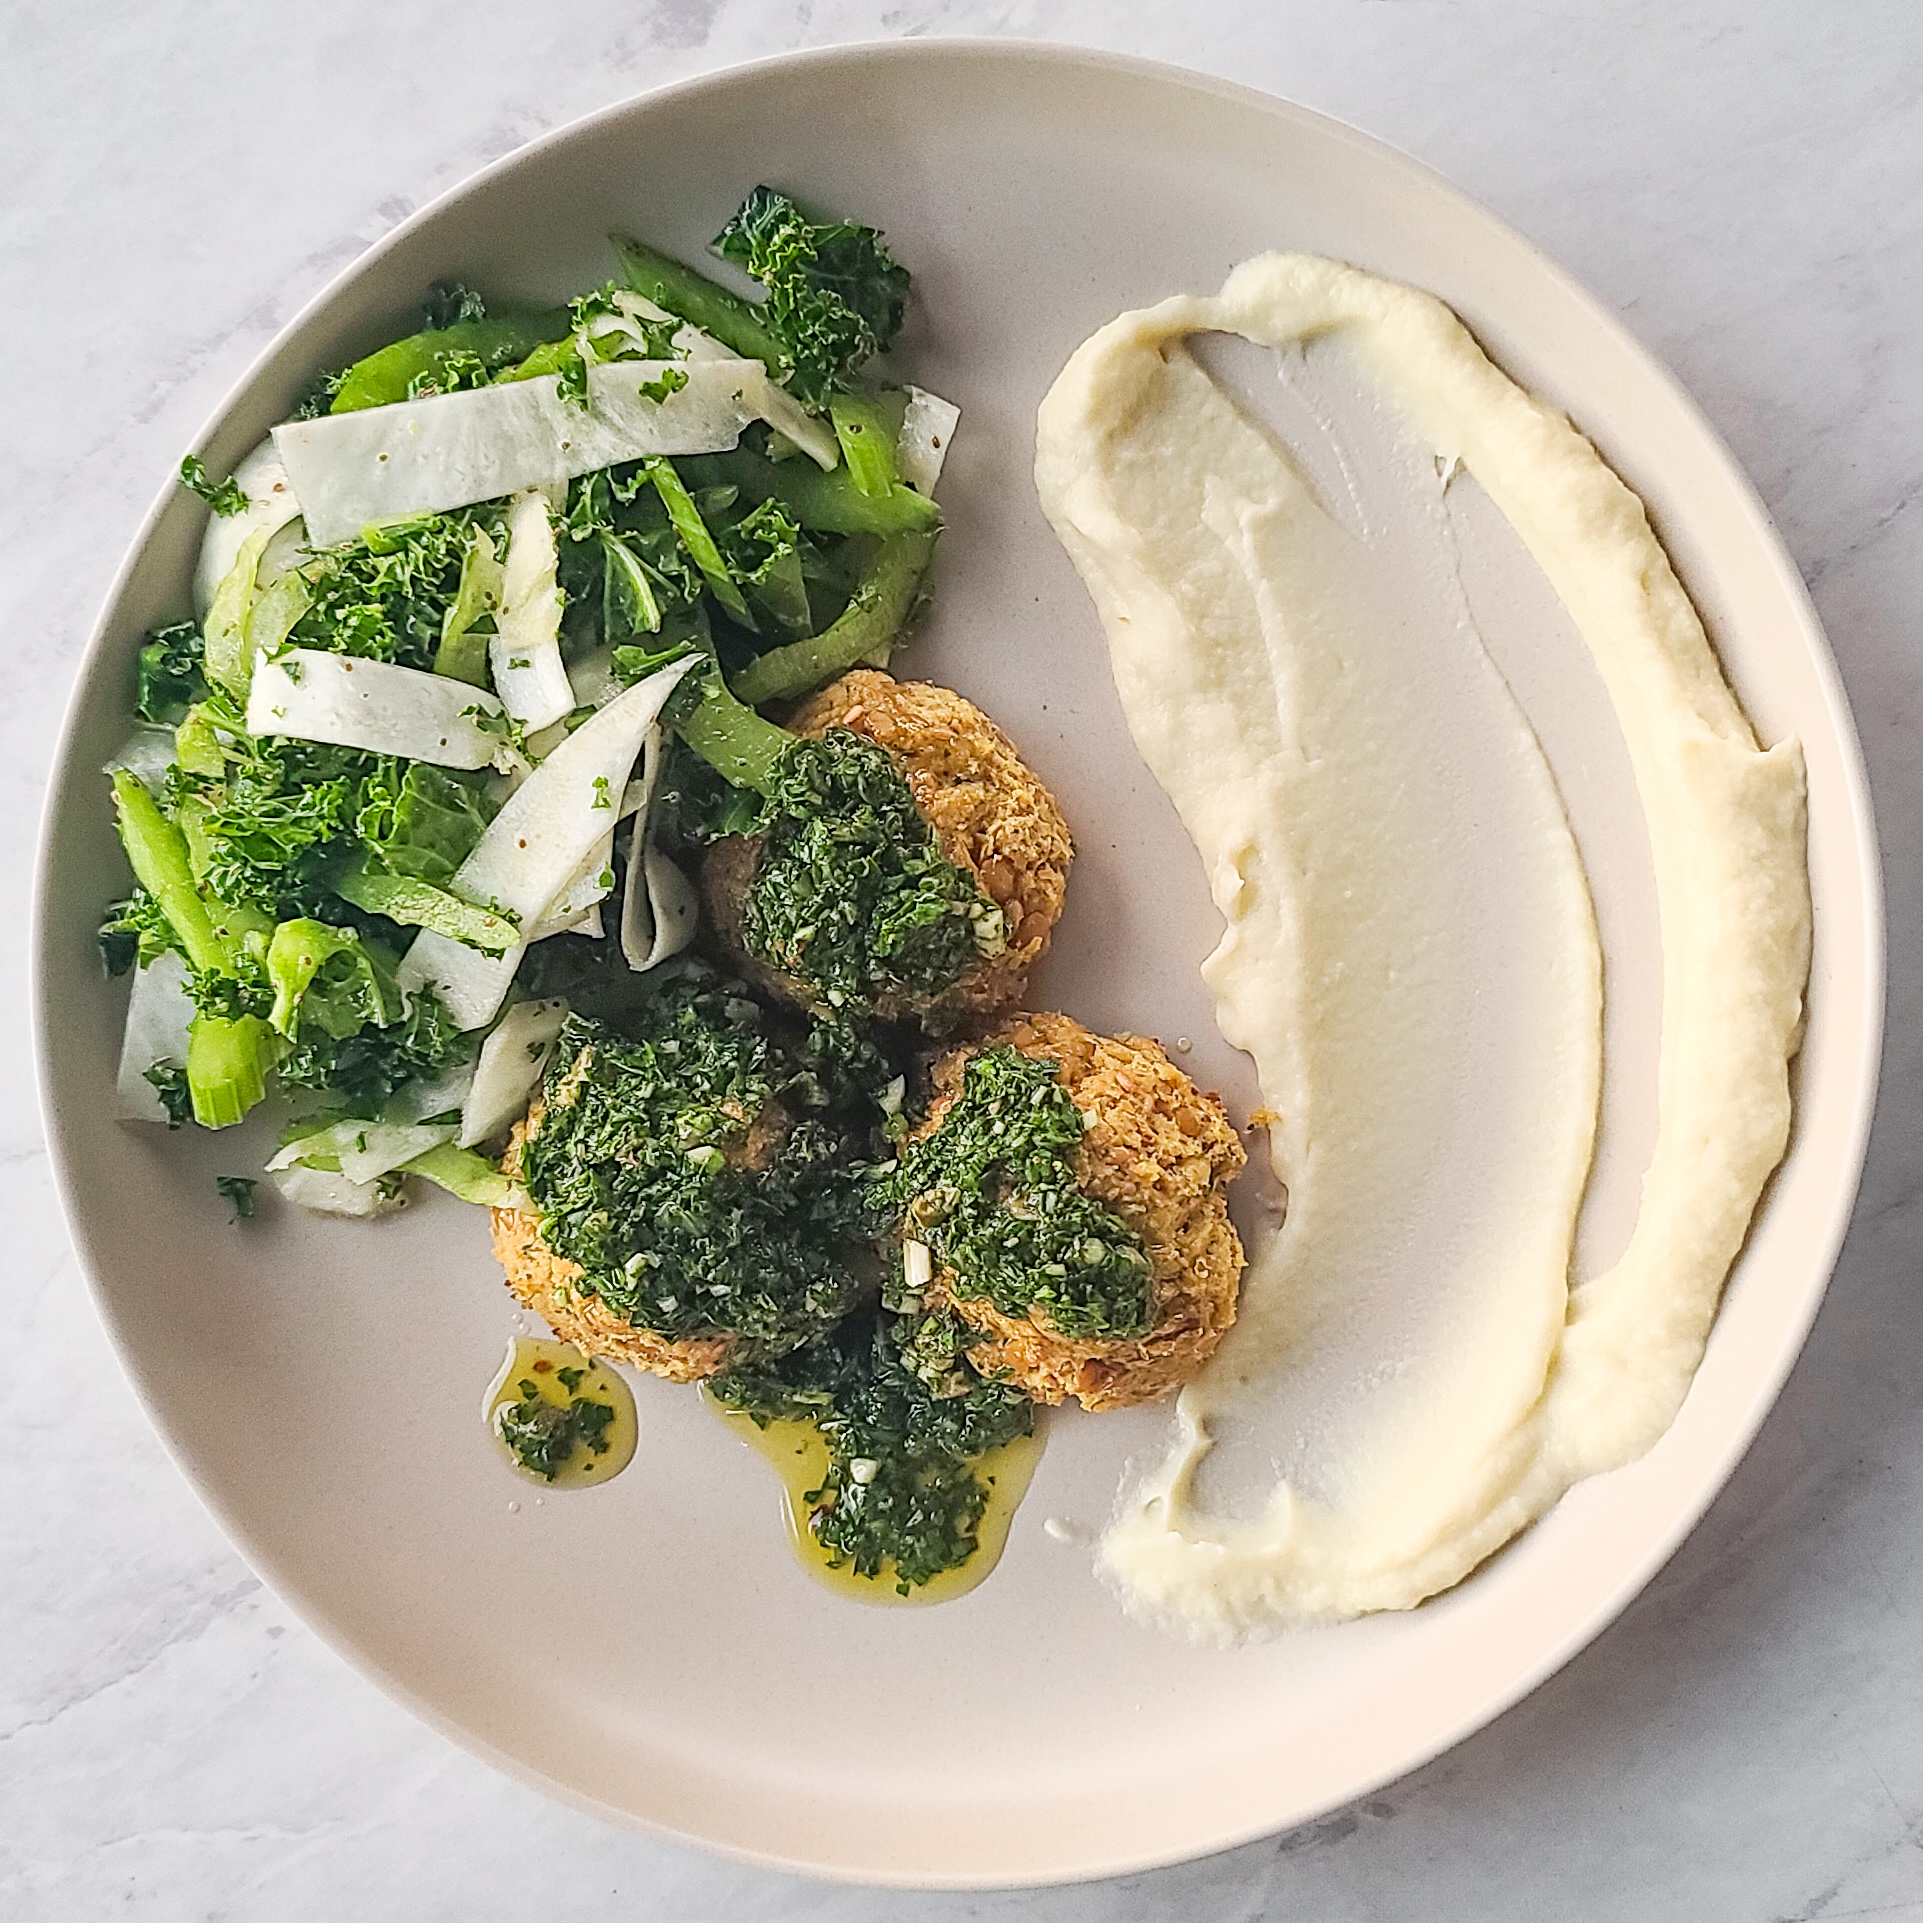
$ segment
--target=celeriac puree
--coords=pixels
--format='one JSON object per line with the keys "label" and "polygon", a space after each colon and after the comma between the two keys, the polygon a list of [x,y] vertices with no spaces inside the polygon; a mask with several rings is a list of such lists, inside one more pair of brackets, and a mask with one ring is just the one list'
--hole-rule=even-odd
{"label": "celeriac puree", "polygon": [[[1124,314],[1077,350],[1040,409],[1036,472],[1042,503],[1100,610],[1127,725],[1198,849],[1226,932],[1204,968],[1224,1038],[1253,1059],[1288,1211],[1245,1275],[1239,1323],[1181,1402],[1168,1456],[1124,1493],[1100,1561],[1132,1612],[1209,1641],[1414,1604],[1455,1583],[1583,1478],[1631,1461],[1663,1434],[1683,1401],[1763,1184],[1784,1153],[1810,943],[1803,762],[1793,739],[1760,749],[1639,501],[1574,427],[1501,374],[1449,309],[1426,294],[1317,257],[1266,255],[1237,268],[1220,293]],[[1615,1263],[1572,1290],[1572,1248],[1595,1144],[1602,1068],[1603,962],[1582,862],[1543,751],[1468,620],[1447,625],[1400,661],[1380,560],[1189,352],[1188,337],[1212,331],[1283,350],[1338,335],[1440,480],[1464,467],[1516,531],[1583,639],[1619,726],[1645,816],[1662,950],[1656,1125],[1633,1231]]]}

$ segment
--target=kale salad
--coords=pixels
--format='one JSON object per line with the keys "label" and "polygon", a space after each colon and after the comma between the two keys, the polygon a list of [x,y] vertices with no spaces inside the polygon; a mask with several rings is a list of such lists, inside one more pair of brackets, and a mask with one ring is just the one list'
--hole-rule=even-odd
{"label": "kale salad", "polygon": [[499,1202],[509,1186],[479,1153],[523,1107],[554,1025],[527,993],[552,938],[578,934],[612,946],[635,971],[659,964],[694,938],[693,892],[673,852],[790,804],[803,747],[760,710],[810,692],[857,662],[882,662],[916,613],[941,520],[931,495],[957,412],[935,396],[863,377],[901,326],[909,278],[871,228],[812,220],[784,195],[758,188],[718,235],[716,251],[760,288],[753,299],[633,240],[615,242],[615,278],[559,309],[503,308],[458,285],[433,289],[418,330],[313,383],[287,422],[218,484],[189,456],[182,479],[210,504],[192,617],[152,632],[138,652],[133,734],[108,773],[134,883],[100,932],[107,967],[134,977],[119,1087],[125,1117],[223,1129],[272,1096],[282,1144],[263,1170],[291,1203],[342,1214],[379,1214],[421,1177],[474,1201]]}
{"label": "kale salad", "polygon": [[[1076,1186],[1084,1118],[1048,1060],[990,1048],[931,1134],[928,1054],[974,1009],[1013,999],[1057,912],[1070,843],[1051,800],[980,712],[939,689],[1008,791],[1007,827],[981,828],[976,766],[931,777],[871,713],[898,687],[881,670],[923,606],[942,517],[933,497],[958,410],[874,369],[902,326],[910,281],[878,233],[757,187],[718,234],[704,270],[622,237],[608,283],[554,309],[501,305],[457,284],[431,290],[418,329],[313,382],[271,437],[218,481],[190,456],[181,477],[210,508],[190,616],[151,632],[137,653],[131,738],[106,772],[132,882],[100,926],[105,965],[132,980],[118,1090],[125,1120],[246,1132],[254,1166],[218,1182],[237,1222],[273,1204],[370,1219],[404,1205],[421,1181],[488,1208],[511,1290],[585,1353],[690,1381],[756,1425],[809,1424],[826,1450],[806,1525],[824,1562],[903,1596],[970,1560],[990,1497],[983,1462],[1033,1429],[1033,1393],[969,1355],[976,1335],[933,1283],[951,1273],[1003,1313],[1035,1307],[1069,1337],[1139,1336],[1150,1324],[1149,1259],[1122,1219]],[[517,1460],[552,1481],[571,1452],[605,1451],[606,1410],[550,1407],[523,1382],[496,1422]],[[970,807],[986,853],[964,857],[946,805]]]}

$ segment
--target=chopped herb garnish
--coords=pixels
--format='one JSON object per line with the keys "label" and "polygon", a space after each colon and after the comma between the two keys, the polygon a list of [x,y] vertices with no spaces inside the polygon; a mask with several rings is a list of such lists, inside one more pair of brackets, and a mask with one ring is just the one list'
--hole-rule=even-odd
{"label": "chopped herb garnish", "polygon": [[765,839],[742,912],[742,936],[750,954],[812,986],[831,1006],[866,1005],[892,994],[934,1000],[980,958],[1006,945],[1005,917],[969,874],[947,859],[891,757],[877,745],[845,728],[832,728],[820,739],[797,739],[783,756],[761,820]]}
{"label": "chopped herb garnish", "polygon": [[[179,1064],[162,1060],[156,1062],[143,1072],[143,1078],[153,1087],[165,1113],[169,1128],[177,1128],[192,1117],[192,1100],[185,1068]],[[251,1193],[247,1205],[240,1213],[251,1216],[253,1210]]]}
{"label": "chopped herb garnish", "polygon": [[686,387],[689,378],[687,372],[679,367],[671,367],[662,370],[659,374],[638,386],[637,393],[640,399],[655,403],[663,402],[672,394]]}
{"label": "chopped herb garnish", "polygon": [[215,514],[225,517],[240,514],[246,510],[249,502],[245,491],[231,476],[217,483],[211,480],[203,462],[192,454],[183,458],[180,469],[180,479],[185,486],[208,504]]}
{"label": "chopped herb garnish", "polygon": [[232,1205],[234,1212],[233,1220],[237,1222],[253,1218],[256,1212],[257,1179],[231,1175],[217,1175],[214,1182],[220,1195]]}
{"label": "chopped herb garnish", "polygon": [[1075,1157],[1085,1129],[1084,1119],[1060,1081],[1058,1062],[1004,1046],[984,1049],[966,1063],[962,1090],[933,1133],[904,1153],[899,1167],[876,1184],[880,1206],[954,1274],[957,1297],[985,1297],[1006,1316],[1040,1310],[1055,1331],[1068,1337],[1132,1337],[1146,1332],[1151,1322],[1151,1272],[1139,1238],[1114,1211],[1083,1192],[1075,1178]]}
{"label": "chopped herb garnish", "polygon": [[573,1395],[583,1371],[565,1368],[558,1372],[572,1399],[564,1404],[548,1400],[531,1377],[521,1377],[515,1384],[518,1400],[500,1404],[495,1417],[498,1433],[518,1462],[530,1473],[552,1482],[578,1449],[597,1455],[606,1454],[610,1446],[606,1433],[616,1414],[611,1405]]}
{"label": "chopped herb garnish", "polygon": [[[892,1580],[901,1594],[970,1559],[989,1491],[976,1466],[989,1450],[1031,1431],[1033,1406],[1018,1390],[977,1376],[960,1354],[964,1333],[951,1315],[918,1318],[854,1316],[833,1333],[773,1361],[733,1368],[710,1385],[717,1398],[763,1425],[780,1418],[800,1418],[816,1425],[829,1449],[829,1473],[810,1495],[813,1531],[833,1566],[850,1566],[864,1578]],[[932,1370],[927,1356],[943,1358]]]}
{"label": "chopped herb garnish", "polygon": [[542,1122],[524,1150],[522,1176],[552,1250],[583,1268],[583,1285],[633,1324],[672,1337],[730,1331],[750,1343],[786,1346],[822,1330],[848,1309],[856,1284],[849,1256],[860,1234],[861,1180],[846,1129],[802,1109],[806,1083],[764,1027],[756,1004],[711,978],[691,973],[667,983],[627,1018],[620,1036],[571,1016],[545,1077]]}

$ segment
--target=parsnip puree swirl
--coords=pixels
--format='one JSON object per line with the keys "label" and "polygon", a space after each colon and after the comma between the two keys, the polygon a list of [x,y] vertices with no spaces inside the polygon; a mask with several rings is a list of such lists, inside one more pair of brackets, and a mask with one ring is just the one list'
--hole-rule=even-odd
{"label": "parsnip puree swirl", "polygon": [[[1100,1559],[1131,1611],[1209,1641],[1414,1604],[1459,1580],[1581,1479],[1632,1460],[1660,1437],[1682,1404],[1763,1184],[1784,1153],[1809,946],[1803,759],[1793,739],[1760,749],[1639,501],[1571,424],[1501,374],[1449,309],[1430,296],[1324,259],[1270,254],[1238,267],[1217,297],[1176,298],[1114,320],[1076,351],[1040,409],[1036,471],[1043,506],[1099,608],[1129,729],[1197,847],[1226,931],[1205,968],[1223,1036],[1253,1059],[1289,1210],[1245,1276],[1240,1322],[1182,1400],[1167,1458],[1124,1493]],[[1602,1056],[1603,962],[1582,865],[1543,750],[1467,619],[1410,631],[1383,574],[1395,564],[1341,522],[1183,344],[1199,332],[1229,332],[1278,350],[1337,333],[1442,474],[1460,461],[1511,524],[1579,631],[1617,717],[1646,820],[1663,949],[1656,1136],[1633,1234],[1615,1264],[1571,1291],[1571,1246],[1595,1145]],[[1240,1487],[1204,1459],[1230,1439],[1267,1473]]]}

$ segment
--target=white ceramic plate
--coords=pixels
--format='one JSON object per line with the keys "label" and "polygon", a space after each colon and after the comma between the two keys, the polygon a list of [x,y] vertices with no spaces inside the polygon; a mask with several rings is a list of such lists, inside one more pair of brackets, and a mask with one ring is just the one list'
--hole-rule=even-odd
{"label": "white ceramic plate", "polygon": [[[329,287],[243,381],[207,437],[219,473],[280,417],[303,379],[405,329],[423,287],[454,274],[498,295],[563,296],[608,274],[603,234],[621,228],[692,255],[759,179],[884,226],[915,274],[918,300],[901,363],[965,409],[943,494],[951,520],[936,627],[910,666],[982,699],[1061,794],[1082,849],[1057,956],[1036,996],[1101,1026],[1196,1037],[1198,1073],[1246,1096],[1193,972],[1217,933],[1196,861],[1121,730],[1094,616],[1038,512],[1028,478],[1034,407],[1071,347],[1116,311],[1179,289],[1212,290],[1235,261],[1271,246],[1328,252],[1431,289],[1453,303],[1509,372],[1566,408],[1647,500],[1762,735],[1799,734],[1808,753],[1817,946],[1794,1147],[1766,1200],[1681,1419],[1641,1463],[1583,1487],[1482,1573],[1427,1608],[1231,1652],[1193,1650],[1126,1622],[1091,1574],[1088,1545],[1044,1533],[1047,1516],[1099,1527],[1127,1453],[1154,1441],[1162,1415],[1061,1419],[999,1572],[967,1600],[927,1611],[861,1608],[809,1582],[788,1555],[767,1471],[684,1391],[641,1383],[642,1452],[609,1490],[535,1500],[486,1443],[476,1412],[511,1321],[478,1214],[436,1198],[389,1225],[326,1224],[279,1209],[238,1230],[214,1199],[212,1173],[251,1165],[241,1144],[116,1127],[109,1100],[123,989],[99,978],[91,931],[123,878],[97,768],[124,732],[133,650],[144,627],[181,614],[203,509],[166,487],[115,587],[84,666],[46,822],[37,974],[44,1103],[75,1239],[126,1364],[182,1467],[260,1573],[360,1669],[468,1748],[583,1806],[767,1863],[899,1884],[979,1885],[1089,1878],[1203,1853],[1313,1817],[1419,1764],[1500,1712],[1596,1634],[1656,1570],[1720,1487],[1781,1385],[1819,1301],[1858,1180],[1880,1034],[1881,935],[1873,834],[1853,730],[1814,614],[1752,491],[1691,404],[1609,316],[1516,235],[1407,159],[1321,117],[1229,86],[1115,58],[1007,44],[907,43],[788,58],[672,87],[535,143],[408,222]],[[1526,660],[1492,638],[1555,762],[1585,844],[1635,811],[1575,649],[1550,616]],[[1649,976],[1655,941],[1630,832],[1623,859],[1591,860],[1617,979]],[[1633,1194],[1639,1088],[1614,1096],[1597,1187]],[[1618,1014],[1618,1081],[1653,1063],[1654,1005]],[[399,1375],[405,1393],[360,1424],[368,1383]]]}

